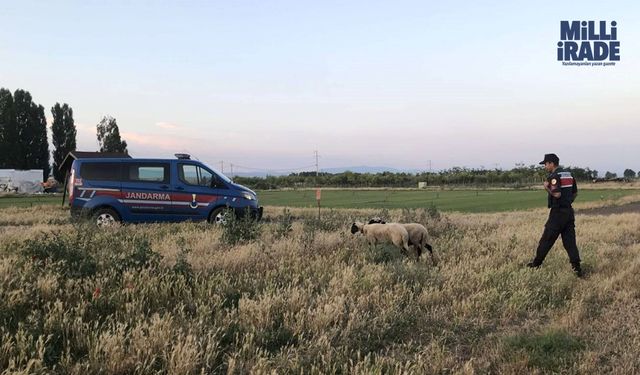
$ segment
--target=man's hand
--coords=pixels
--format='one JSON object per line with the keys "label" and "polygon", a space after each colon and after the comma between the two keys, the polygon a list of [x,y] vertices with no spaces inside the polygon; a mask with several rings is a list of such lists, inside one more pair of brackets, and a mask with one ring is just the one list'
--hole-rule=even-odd
{"label": "man's hand", "polygon": [[543,184],[545,189],[548,190],[549,188],[549,182],[545,180]]}

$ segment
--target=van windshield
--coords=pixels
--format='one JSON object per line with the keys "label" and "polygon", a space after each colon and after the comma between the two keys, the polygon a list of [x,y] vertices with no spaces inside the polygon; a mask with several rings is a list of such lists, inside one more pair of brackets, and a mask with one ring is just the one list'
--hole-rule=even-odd
{"label": "van windshield", "polygon": [[211,168],[207,166],[208,170],[209,169],[217,175],[224,181],[231,184],[232,180],[222,173],[218,171],[215,169]]}

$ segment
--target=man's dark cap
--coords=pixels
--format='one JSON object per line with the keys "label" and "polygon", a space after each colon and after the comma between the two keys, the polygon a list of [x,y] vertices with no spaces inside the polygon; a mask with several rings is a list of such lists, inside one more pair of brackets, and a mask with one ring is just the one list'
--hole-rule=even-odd
{"label": "man's dark cap", "polygon": [[545,154],[544,158],[545,159],[538,164],[544,164],[547,162],[552,162],[557,165],[559,165],[559,158],[556,154],[550,153],[552,154]]}

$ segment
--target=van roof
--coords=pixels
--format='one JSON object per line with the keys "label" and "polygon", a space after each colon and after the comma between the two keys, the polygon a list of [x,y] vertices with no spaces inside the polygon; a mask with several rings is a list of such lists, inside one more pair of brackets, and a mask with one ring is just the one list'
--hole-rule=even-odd
{"label": "van roof", "polygon": [[119,162],[164,162],[181,161],[179,162],[189,161],[193,162],[200,163],[199,161],[187,159],[178,159],[172,158],[168,159],[164,158],[105,158],[80,158],[76,160],[84,162],[98,162],[102,163]]}
{"label": "van roof", "polygon": [[128,154],[124,153],[93,152],[79,151],[70,151],[67,155],[59,167],[59,171],[68,172],[70,169],[73,161],[80,159],[93,158],[98,159],[118,159],[131,158]]}

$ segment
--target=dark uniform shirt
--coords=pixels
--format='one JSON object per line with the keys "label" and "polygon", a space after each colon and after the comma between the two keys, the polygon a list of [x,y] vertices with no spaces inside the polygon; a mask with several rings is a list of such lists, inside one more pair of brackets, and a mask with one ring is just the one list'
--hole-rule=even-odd
{"label": "dark uniform shirt", "polygon": [[560,198],[554,198],[550,192],[548,195],[548,208],[571,208],[571,205],[577,195],[578,191],[576,182],[570,172],[563,171],[558,168],[553,172],[548,175],[547,180],[549,183],[549,188],[552,193],[561,192]]}

